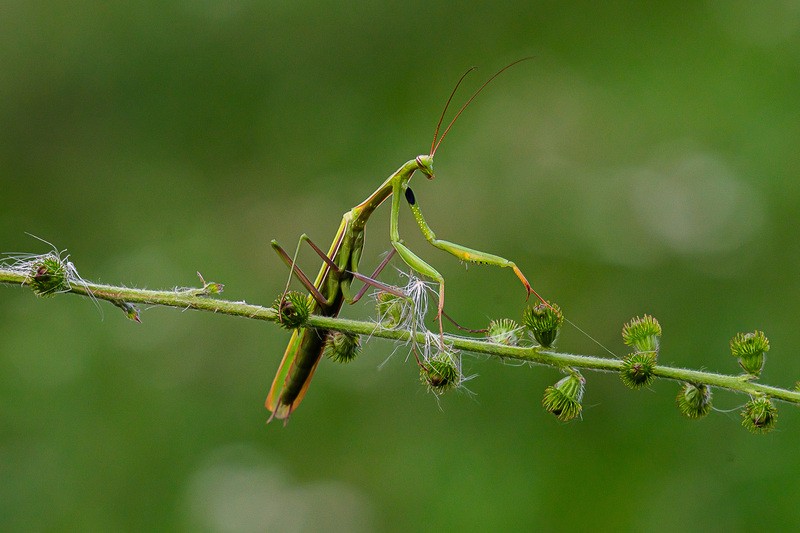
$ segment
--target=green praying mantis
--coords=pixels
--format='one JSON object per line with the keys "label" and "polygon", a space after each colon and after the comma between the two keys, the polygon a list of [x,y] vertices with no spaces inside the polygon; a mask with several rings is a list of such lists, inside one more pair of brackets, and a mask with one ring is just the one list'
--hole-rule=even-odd
{"label": "green praying mantis", "polygon": [[[328,252],[324,252],[304,234],[298,242],[298,250],[303,242],[307,242],[324,261],[314,283],[296,266],[296,254],[292,258],[273,240],[272,247],[290,268],[290,276],[295,275],[312,296],[311,313],[326,316],[337,316],[344,302],[352,304],[361,298],[369,285],[391,292],[400,291],[374,280],[396,252],[415,273],[434,280],[439,285],[437,315],[440,343],[444,348],[442,318],[445,298],[444,279],[441,274],[407,247],[399,234],[398,221],[402,200],[407,202],[424,237],[433,246],[449,253],[462,261],[511,268],[526,289],[526,298],[533,294],[547,306],[546,301],[536,292],[515,263],[502,257],[438,239],[424,218],[409,183],[415,172],[419,171],[430,180],[434,178],[433,161],[435,153],[461,114],[490,82],[511,66],[530,58],[522,58],[502,68],[481,85],[462,106],[439,137],[439,132],[447,109],[459,86],[471,69],[464,73],[453,89],[437,124],[429,153],[415,157],[404,164],[386,179],[380,187],[362,202],[345,213]],[[307,327],[294,330],[264,405],[272,414],[269,420],[275,418],[286,421],[303,399],[315,370],[321,358],[327,332]],[[375,210],[392,196],[390,219],[390,239],[393,249],[370,276],[361,275],[358,270],[364,244],[366,223]],[[354,278],[366,283],[358,293],[353,294],[351,285]]]}

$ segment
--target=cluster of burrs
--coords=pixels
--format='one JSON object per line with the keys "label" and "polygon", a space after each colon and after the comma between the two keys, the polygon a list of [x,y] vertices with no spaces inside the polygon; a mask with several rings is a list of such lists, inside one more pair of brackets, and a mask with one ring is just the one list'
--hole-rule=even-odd
{"label": "cluster of burrs", "polygon": [[[624,358],[620,376],[624,384],[633,389],[638,389],[648,385],[655,379],[661,327],[657,320],[651,316],[647,315],[641,318],[637,317],[625,325],[622,330],[623,342],[636,350]],[[769,349],[769,342],[763,332],[756,331],[748,333],[737,333],[730,341],[731,352],[745,372],[740,378],[745,381],[751,381],[758,378],[764,365],[766,353]],[[742,426],[754,433],[767,433],[774,429],[777,418],[777,410],[771,399],[764,394],[754,393],[741,411]],[[712,392],[709,384],[701,383],[683,382],[676,398],[677,406],[682,414],[693,419],[698,419],[707,415],[712,409]]]}
{"label": "cluster of burrs", "polygon": [[[401,328],[425,334],[425,344],[410,340],[420,371],[420,378],[429,390],[438,395],[458,387],[465,381],[458,352],[437,342],[438,336],[424,328],[424,318],[427,307],[424,295],[426,288],[424,282],[418,282],[416,297],[405,297],[380,291],[376,295],[379,323],[384,328]],[[633,352],[622,358],[619,374],[623,384],[634,390],[649,386],[658,376],[658,359],[662,329],[658,321],[649,314],[631,320],[622,328],[622,340]],[[512,319],[493,320],[483,332],[490,342],[518,347],[531,339],[544,348],[552,347],[565,320],[561,309],[554,303],[542,303],[524,308],[521,326]],[[541,405],[564,423],[581,415],[586,379],[576,367],[563,367],[564,377],[545,390]],[[736,334],[730,342],[732,352],[745,372],[739,379],[749,381],[757,379],[764,365],[769,342],[762,331]],[[675,399],[681,414],[693,419],[703,418],[712,410],[712,390],[709,384],[683,381]],[[764,394],[753,393],[741,412],[743,426],[753,433],[767,433],[775,427],[777,411],[771,399]],[[288,292],[274,307],[280,311],[280,323],[291,329],[301,327],[307,320],[312,299],[302,293]],[[359,335],[331,331],[327,334],[324,354],[335,361],[350,362],[360,350]]]}

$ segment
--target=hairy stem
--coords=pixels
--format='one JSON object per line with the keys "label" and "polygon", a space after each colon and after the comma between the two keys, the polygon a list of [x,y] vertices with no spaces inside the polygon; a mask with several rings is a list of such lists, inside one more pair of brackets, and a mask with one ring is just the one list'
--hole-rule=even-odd
{"label": "hairy stem", "polygon": [[[194,309],[235,316],[277,322],[278,316],[274,309],[244,302],[233,302],[210,296],[206,288],[185,288],[157,291],[107,285],[82,281],[71,285],[67,292],[110,302],[118,306],[122,303],[133,304],[159,305],[187,309]],[[505,359],[511,359],[560,368],[572,367],[598,371],[618,372],[622,366],[622,361],[618,359],[558,352],[537,346],[524,347],[503,345],[480,339],[472,339],[445,335],[445,341],[455,349]],[[800,404],[800,392],[756,383],[750,380],[749,376],[733,375],[658,365],[653,373],[660,378],[707,385],[749,395],[762,394],[777,400]],[[307,324],[314,327],[400,341],[409,341],[414,335],[419,343],[425,343],[424,334],[401,329],[387,329],[370,322],[310,315]],[[26,286],[30,284],[30,277],[17,269],[0,268],[0,283]]]}

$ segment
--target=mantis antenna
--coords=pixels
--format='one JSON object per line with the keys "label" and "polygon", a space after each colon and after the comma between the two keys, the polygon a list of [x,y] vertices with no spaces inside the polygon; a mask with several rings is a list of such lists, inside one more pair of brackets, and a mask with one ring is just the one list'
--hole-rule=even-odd
{"label": "mantis antenna", "polygon": [[505,71],[518,63],[534,58],[530,56],[515,61],[503,67],[482,84],[462,106],[458,111],[445,129],[441,136],[437,142],[437,136],[447,108],[457,89],[463,80],[475,67],[473,67],[466,71],[459,80],[448,99],[436,128],[431,150],[429,155],[434,156],[440,145],[454,124],[463,112],[488,84]]}
{"label": "mantis antenna", "polygon": [[477,67],[473,66],[464,72],[454,87],[447,100],[436,127],[429,155],[434,155],[437,139],[440,129],[442,123],[447,110],[459,86],[470,72],[474,71]]}

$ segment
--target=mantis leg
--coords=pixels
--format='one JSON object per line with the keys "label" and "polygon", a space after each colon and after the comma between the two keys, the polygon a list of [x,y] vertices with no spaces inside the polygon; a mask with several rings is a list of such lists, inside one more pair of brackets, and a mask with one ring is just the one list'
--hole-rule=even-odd
{"label": "mantis leg", "polygon": [[362,281],[364,285],[352,299],[350,303],[355,303],[360,300],[366,292],[369,285],[399,297],[406,297],[406,294],[400,289],[380,282],[375,279],[383,270],[388,264],[395,254],[396,250],[392,249],[369,277],[363,275],[357,272],[350,272],[353,276]]}
{"label": "mantis leg", "polygon": [[439,285],[439,299],[437,311],[437,320],[439,324],[440,340],[440,347],[444,348],[442,319],[444,304],[444,278],[438,271],[406,247],[399,235],[398,225],[401,186],[400,183],[395,183],[393,187],[392,203],[390,217],[390,240],[392,245],[406,264],[419,274],[434,279]]}
{"label": "mantis leg", "polygon": [[460,324],[451,317],[445,312],[443,311],[442,315],[457,328],[460,330],[469,332],[470,333],[488,333],[488,327],[479,329],[468,328]]}
{"label": "mantis leg", "polygon": [[476,263],[511,268],[524,286],[528,296],[532,293],[546,305],[549,305],[532,287],[515,263],[502,257],[484,252],[468,248],[464,246],[446,241],[437,239],[433,231],[425,220],[410,188],[406,188],[405,196],[417,223],[425,239],[434,246],[449,253],[461,260]]}
{"label": "mantis leg", "polygon": [[392,244],[405,263],[409,265],[415,271],[427,277],[434,279],[439,285],[439,299],[437,311],[437,320],[439,324],[440,336],[440,343],[443,348],[443,328],[442,319],[444,303],[444,277],[436,270],[406,247],[399,238],[396,240],[392,239]]}
{"label": "mantis leg", "polygon": [[[383,283],[375,279],[388,264],[396,252],[392,249],[369,277],[354,271],[346,271],[354,277],[365,283],[364,287],[352,298],[346,296],[345,300],[350,304],[354,304],[362,298],[369,286],[371,286],[401,297],[406,296],[401,289]],[[296,264],[297,250],[293,259],[274,239],[271,246],[291,270],[290,277],[293,273],[301,283],[311,294],[318,303],[325,306],[329,302],[314,285],[303,271]],[[337,275],[341,275],[344,271],[329,258],[307,235],[303,234],[299,243],[305,241]],[[342,285],[342,289],[345,290],[346,285]]]}
{"label": "mantis leg", "polygon": [[[400,297],[406,296],[401,289],[381,282],[376,279],[379,274],[383,271],[395,254],[395,250],[391,250],[370,276],[366,276],[354,270],[346,270],[347,273],[360,280],[365,284],[354,297],[349,295],[349,285],[342,285],[342,289],[345,294],[345,299],[348,304],[355,304],[362,298],[369,286],[385,291]],[[306,241],[323,260],[337,275],[341,275],[345,271],[341,269],[312,241],[307,236]]]}
{"label": "mantis leg", "polygon": [[[284,290],[284,297],[288,289],[293,273],[301,283],[311,294],[314,299],[321,305],[325,305],[330,304],[328,300],[310,280],[304,272],[297,266],[296,261],[300,246],[303,241],[311,243],[311,239],[304,233],[300,238],[294,256],[290,257],[284,249],[278,244],[276,240],[271,240],[271,246],[279,256],[290,269],[289,279]],[[338,270],[338,268],[331,260],[330,264]],[[322,257],[328,259],[324,253],[321,253]]]}

